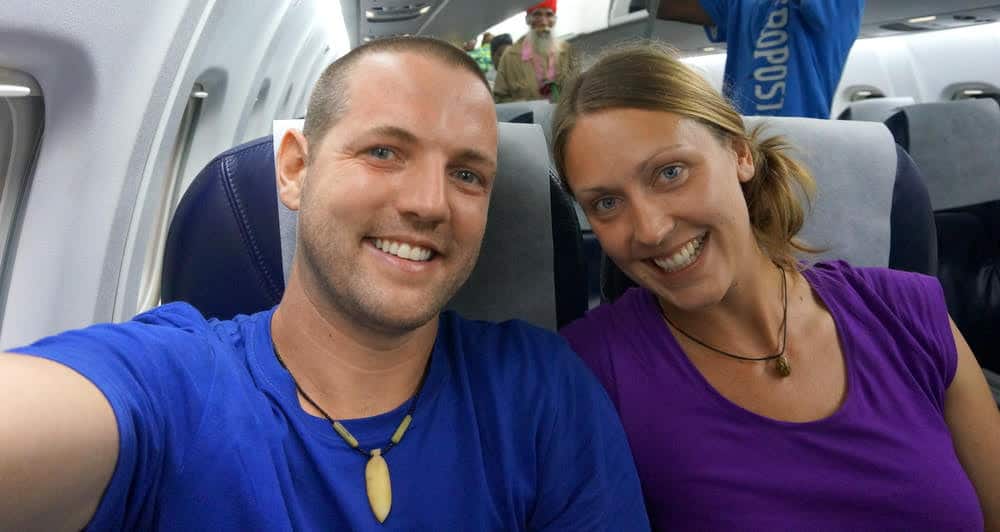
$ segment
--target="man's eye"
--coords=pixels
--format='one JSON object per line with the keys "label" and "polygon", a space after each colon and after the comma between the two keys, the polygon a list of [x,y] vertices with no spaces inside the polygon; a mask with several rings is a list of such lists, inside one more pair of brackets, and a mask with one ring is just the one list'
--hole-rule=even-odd
{"label": "man's eye", "polygon": [[380,160],[389,160],[395,157],[395,153],[391,149],[384,147],[374,147],[367,152],[373,157]]}
{"label": "man's eye", "polygon": [[467,170],[460,170],[455,172],[455,176],[464,183],[471,184],[477,184],[483,181],[482,180],[479,175],[471,171]]}
{"label": "man's eye", "polygon": [[597,213],[606,213],[614,209],[618,204],[618,198],[610,197],[606,197],[598,200],[594,203],[594,208]]}

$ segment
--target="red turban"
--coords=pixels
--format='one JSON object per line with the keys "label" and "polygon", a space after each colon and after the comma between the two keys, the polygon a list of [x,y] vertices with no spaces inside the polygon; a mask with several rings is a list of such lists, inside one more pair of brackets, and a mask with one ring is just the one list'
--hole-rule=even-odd
{"label": "red turban", "polygon": [[546,0],[535,5],[527,9],[527,13],[531,14],[530,13],[536,10],[545,8],[550,9],[554,12],[558,11],[557,10],[557,0]]}

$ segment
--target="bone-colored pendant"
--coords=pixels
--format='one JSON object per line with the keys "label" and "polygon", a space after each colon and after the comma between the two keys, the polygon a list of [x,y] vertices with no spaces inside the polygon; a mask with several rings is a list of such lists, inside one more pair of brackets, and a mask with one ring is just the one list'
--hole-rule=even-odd
{"label": "bone-colored pendant", "polygon": [[781,377],[787,377],[791,374],[791,369],[788,361],[786,356],[782,355],[776,359],[776,368],[778,372]]}
{"label": "bone-colored pendant", "polygon": [[371,450],[371,457],[367,463],[365,472],[367,496],[372,510],[375,517],[380,523],[384,522],[391,510],[392,499],[391,486],[388,466],[379,449]]}

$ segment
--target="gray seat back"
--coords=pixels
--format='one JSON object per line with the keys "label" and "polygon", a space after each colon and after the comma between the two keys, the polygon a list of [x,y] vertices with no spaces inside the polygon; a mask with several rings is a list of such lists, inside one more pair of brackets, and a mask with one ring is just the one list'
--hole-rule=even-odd
{"label": "gray seat back", "polygon": [[863,121],[883,122],[890,116],[901,108],[915,103],[913,97],[888,97],[884,98],[876,98],[855,102],[849,105],[841,115],[840,119]]}

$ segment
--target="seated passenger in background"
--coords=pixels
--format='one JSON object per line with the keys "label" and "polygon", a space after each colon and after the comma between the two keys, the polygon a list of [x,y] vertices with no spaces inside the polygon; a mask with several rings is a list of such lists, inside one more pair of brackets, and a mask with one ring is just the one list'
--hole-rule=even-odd
{"label": "seated passenger in background", "polygon": [[727,43],[724,84],[727,94],[741,113],[749,115],[773,115],[829,118],[832,100],[850,50],[859,32],[865,0],[660,0],[658,18],[704,25],[710,41]]}
{"label": "seated passenger in background", "polygon": [[940,285],[933,277],[878,268],[856,268],[844,262],[802,264],[793,255],[809,248],[795,238],[805,218],[796,193],[813,188],[808,170],[787,155],[784,140],[747,130],[732,105],[667,50],[639,46],[612,51],[569,85],[553,117],[554,157],[560,173],[582,207],[604,251],[638,286],[561,331],[606,386],[620,413],[635,458],[654,530],[982,530],[983,518],[996,531],[1000,525],[1000,416],[966,341],[950,321]]}
{"label": "seated passenger in background", "polygon": [[494,63],[497,73],[494,88],[494,96],[497,103],[540,100],[558,101],[560,92],[575,67],[571,48],[568,43],[555,37],[553,33],[556,21],[557,0],[547,0],[528,9],[526,13],[526,22],[530,28],[527,34],[510,47],[498,63]]}
{"label": "seated passenger in background", "polygon": [[152,310],[127,323],[68,332],[0,356],[0,530],[350,530],[648,530],[637,474],[620,423],[604,390],[561,338],[518,321],[496,325],[469,321],[440,310],[469,276],[481,246],[497,161],[498,132],[492,99],[480,69],[465,53],[447,43],[424,38],[383,39],[355,49],[326,69],[313,91],[304,130],[285,134],[277,157],[279,198],[299,214],[296,252],[285,294],[276,309],[227,321],[206,321],[194,307],[178,303]]}

